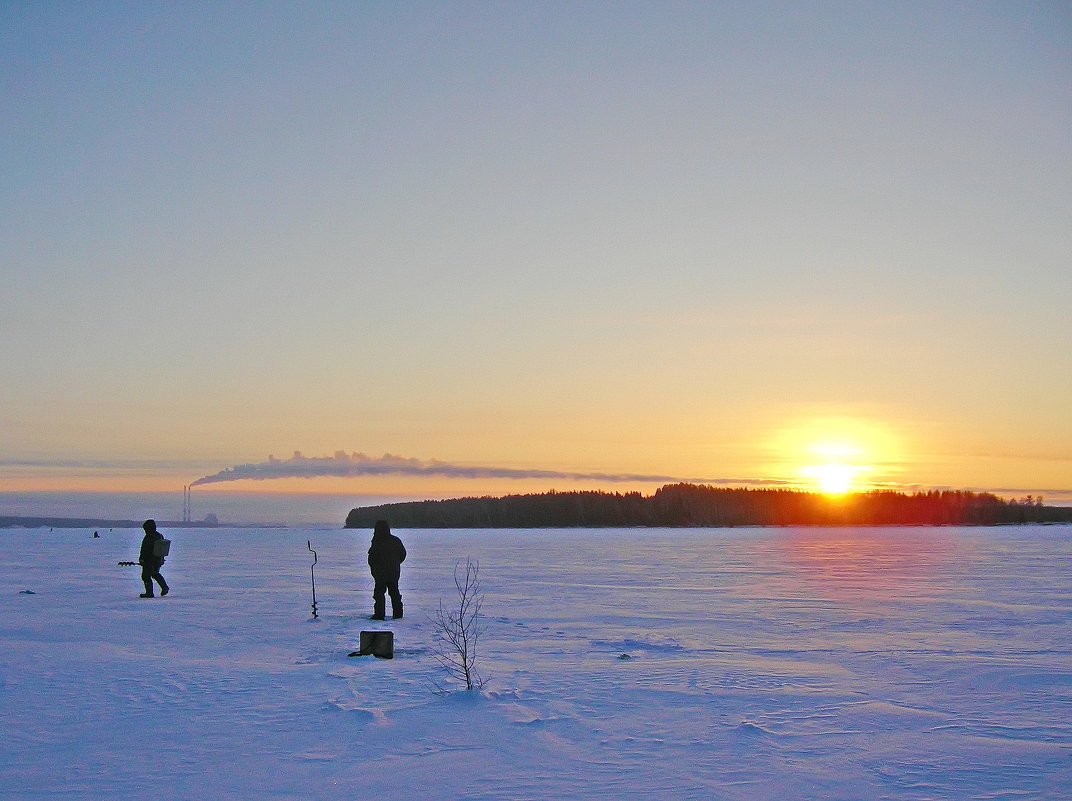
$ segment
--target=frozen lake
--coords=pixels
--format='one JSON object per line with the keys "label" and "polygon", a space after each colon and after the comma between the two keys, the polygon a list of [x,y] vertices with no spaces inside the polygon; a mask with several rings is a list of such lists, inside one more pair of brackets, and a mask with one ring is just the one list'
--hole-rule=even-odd
{"label": "frozen lake", "polygon": [[[173,589],[166,599],[141,600],[138,569],[115,564],[136,557],[141,531],[0,530],[0,701],[5,733],[0,743],[0,799],[335,799],[392,795],[401,799],[1068,799],[1072,780],[1072,527],[993,528],[478,531],[397,531],[411,553],[402,570],[407,619],[372,624],[367,531],[221,529],[164,531],[174,544],[163,571]],[[486,628],[478,662],[490,680],[482,693],[433,694],[429,683],[443,674],[432,657],[434,608],[454,602],[453,568],[468,557],[480,563]],[[349,658],[362,630],[378,627],[395,631],[396,659]],[[315,571],[320,619],[310,618],[310,538],[320,557]]]}

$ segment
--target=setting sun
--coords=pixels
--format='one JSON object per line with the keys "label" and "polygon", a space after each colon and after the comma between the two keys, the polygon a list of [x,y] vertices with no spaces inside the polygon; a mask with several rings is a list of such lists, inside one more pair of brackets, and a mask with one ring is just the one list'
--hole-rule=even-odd
{"label": "setting sun", "polygon": [[795,471],[803,488],[829,495],[841,495],[871,488],[879,465],[886,465],[886,473],[897,449],[893,438],[881,424],[859,419],[830,417],[815,420],[784,432],[781,442],[787,453],[798,453]]}
{"label": "setting sun", "polygon": [[844,464],[825,464],[804,467],[801,472],[813,480],[820,491],[826,494],[843,494],[854,489],[854,478],[865,469],[859,466]]}

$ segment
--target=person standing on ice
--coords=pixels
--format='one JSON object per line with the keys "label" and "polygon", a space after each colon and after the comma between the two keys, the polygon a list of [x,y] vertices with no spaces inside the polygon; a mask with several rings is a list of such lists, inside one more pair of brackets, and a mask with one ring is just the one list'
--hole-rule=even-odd
{"label": "person standing on ice", "polygon": [[155,554],[155,546],[158,541],[163,540],[163,536],[157,530],[155,520],[149,518],[142,524],[145,532],[142,542],[139,555],[139,563],[142,567],[142,579],[146,591],[138,597],[145,598],[154,598],[153,583],[154,578],[159,585],[161,598],[169,593],[169,587],[160,573],[164,558]]}
{"label": "person standing on ice", "polygon": [[374,601],[374,611],[371,620],[385,620],[386,594],[391,595],[393,619],[403,618],[402,598],[398,586],[401,564],[406,558],[406,550],[401,540],[390,532],[390,528],[386,520],[378,520],[375,524],[367,561],[375,583],[373,595]]}

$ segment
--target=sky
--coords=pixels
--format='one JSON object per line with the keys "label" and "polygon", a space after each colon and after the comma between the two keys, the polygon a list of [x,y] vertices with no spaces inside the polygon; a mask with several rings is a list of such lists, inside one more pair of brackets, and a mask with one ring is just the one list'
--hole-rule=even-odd
{"label": "sky", "polygon": [[1072,281],[1072,12],[1064,2],[928,2],[486,2],[0,3],[0,492],[175,489],[340,492],[425,497],[575,489],[646,492],[677,479],[740,486],[974,489],[1072,502]]}

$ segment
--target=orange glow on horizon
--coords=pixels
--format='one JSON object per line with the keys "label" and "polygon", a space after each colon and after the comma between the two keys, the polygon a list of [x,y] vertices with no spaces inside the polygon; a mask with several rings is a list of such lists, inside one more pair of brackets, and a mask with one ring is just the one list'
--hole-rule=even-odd
{"label": "orange glow on horizon", "polygon": [[832,463],[820,465],[812,465],[801,468],[801,473],[814,481],[819,491],[829,495],[842,495],[857,489],[855,478],[867,468],[859,466],[846,464]]}
{"label": "orange glow on horizon", "polygon": [[772,445],[790,463],[801,488],[833,496],[869,490],[881,484],[888,485],[903,461],[900,439],[892,433],[888,425],[862,417],[845,415],[815,418],[778,432]]}

